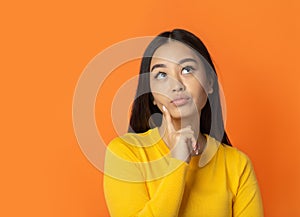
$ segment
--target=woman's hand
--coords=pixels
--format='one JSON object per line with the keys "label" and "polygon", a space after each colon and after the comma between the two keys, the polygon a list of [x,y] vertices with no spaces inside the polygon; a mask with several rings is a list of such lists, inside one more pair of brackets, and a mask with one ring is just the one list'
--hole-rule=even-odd
{"label": "woman's hand", "polygon": [[166,126],[166,132],[165,139],[171,151],[170,150],[171,157],[184,161],[188,163],[189,163],[191,158],[191,154],[195,152],[196,149],[197,151],[197,142],[194,136],[194,132],[190,126],[185,127],[177,131],[175,129],[172,123],[172,120],[170,114],[166,108],[167,107],[163,106],[163,113],[165,118]]}

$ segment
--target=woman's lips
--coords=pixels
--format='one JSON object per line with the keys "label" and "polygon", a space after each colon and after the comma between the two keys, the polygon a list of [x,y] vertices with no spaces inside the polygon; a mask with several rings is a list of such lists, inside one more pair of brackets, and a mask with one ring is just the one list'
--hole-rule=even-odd
{"label": "woman's lips", "polygon": [[171,103],[172,103],[177,106],[182,106],[188,103],[189,102],[189,98],[183,97],[185,98],[178,98],[171,101]]}

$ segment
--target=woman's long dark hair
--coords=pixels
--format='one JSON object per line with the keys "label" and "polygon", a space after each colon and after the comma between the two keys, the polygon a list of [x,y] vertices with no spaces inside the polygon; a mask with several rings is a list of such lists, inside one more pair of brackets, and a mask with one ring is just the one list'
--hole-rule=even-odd
{"label": "woman's long dark hair", "polygon": [[215,68],[207,49],[201,40],[193,34],[185,30],[179,29],[175,29],[171,31],[164,32],[155,37],[145,50],[141,63],[137,90],[135,99],[132,108],[130,120],[129,132],[142,133],[161,124],[162,118],[161,112],[157,106],[153,104],[153,96],[150,87],[150,80],[149,76],[151,60],[156,49],[165,44],[171,39],[181,42],[193,49],[199,58],[201,59],[205,66],[205,70],[207,77],[213,78],[213,93],[208,95],[207,102],[201,111],[200,124],[200,132],[210,135],[219,141],[227,145],[231,146],[230,141],[225,131],[220,100],[218,80]]}

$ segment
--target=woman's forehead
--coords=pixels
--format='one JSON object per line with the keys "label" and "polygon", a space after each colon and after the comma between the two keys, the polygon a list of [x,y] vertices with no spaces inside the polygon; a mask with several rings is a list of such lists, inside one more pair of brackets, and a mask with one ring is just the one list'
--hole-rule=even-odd
{"label": "woman's forehead", "polygon": [[183,59],[189,58],[194,59],[198,62],[200,63],[201,62],[199,58],[193,49],[186,45],[181,42],[173,41],[171,41],[165,44],[164,44],[158,48],[156,50],[153,55],[151,63],[152,62],[163,61],[167,61],[171,62],[178,63]]}

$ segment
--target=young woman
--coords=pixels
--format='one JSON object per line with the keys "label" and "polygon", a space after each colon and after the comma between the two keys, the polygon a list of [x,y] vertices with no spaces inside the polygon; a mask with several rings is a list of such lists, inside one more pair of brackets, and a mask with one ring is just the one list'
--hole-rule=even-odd
{"label": "young woman", "polygon": [[129,133],[115,139],[108,146],[105,162],[104,188],[107,205],[111,216],[116,217],[138,216],[173,217],[177,216],[202,217],[258,217],[263,216],[263,211],[260,193],[253,168],[247,156],[232,146],[224,129],[218,82],[215,69],[209,54],[204,44],[193,34],[185,30],[176,29],[170,32],[161,33],[147,47],[142,59],[138,86],[135,100],[133,104],[130,122]]}

